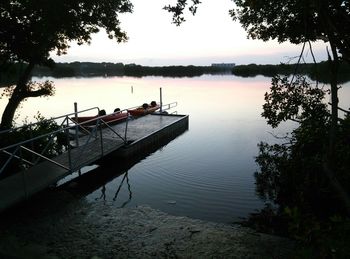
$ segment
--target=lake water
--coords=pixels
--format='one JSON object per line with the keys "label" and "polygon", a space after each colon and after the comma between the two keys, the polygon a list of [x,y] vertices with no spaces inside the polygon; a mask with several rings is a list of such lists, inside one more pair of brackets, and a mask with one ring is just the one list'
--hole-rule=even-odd
{"label": "lake water", "polygon": [[[244,79],[229,75],[221,76],[208,76],[192,78],[173,78],[151,77],[138,78],[124,77],[49,79],[54,81],[56,86],[56,96],[48,98],[33,98],[24,103],[18,121],[39,111],[46,117],[50,117],[73,112],[73,102],[77,102],[79,110],[97,106],[111,113],[116,107],[123,108],[133,107],[154,100],[159,101],[159,87],[163,88],[163,103],[178,101],[177,113],[190,115],[190,129],[165,146],[149,155],[127,170],[118,173],[118,165],[106,166],[102,169],[122,175],[111,179],[102,186],[92,190],[83,197],[91,202],[103,202],[121,206],[133,206],[146,204],[174,215],[180,215],[220,222],[231,222],[247,216],[264,205],[255,194],[254,173],[257,169],[254,159],[258,152],[257,145],[260,141],[277,142],[272,134],[281,135],[294,125],[285,124],[280,128],[274,130],[267,126],[265,119],[260,117],[265,92],[269,89],[271,79],[263,77],[248,78]],[[345,85],[341,91],[341,104],[349,104],[350,96],[349,85]],[[6,100],[0,100],[0,107],[4,107]]]}

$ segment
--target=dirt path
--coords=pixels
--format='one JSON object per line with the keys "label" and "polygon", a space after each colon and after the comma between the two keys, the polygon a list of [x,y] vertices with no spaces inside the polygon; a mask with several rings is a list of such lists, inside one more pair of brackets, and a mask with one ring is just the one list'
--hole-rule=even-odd
{"label": "dirt path", "polygon": [[146,206],[120,209],[110,205],[98,204],[90,204],[82,199],[77,199],[66,193],[61,193],[58,199],[50,199],[50,205],[35,200],[23,208],[1,216],[0,258],[157,258],[290,258],[293,253],[293,243],[287,239],[257,233],[252,230],[236,225],[227,225],[202,221],[185,217],[172,216]]}

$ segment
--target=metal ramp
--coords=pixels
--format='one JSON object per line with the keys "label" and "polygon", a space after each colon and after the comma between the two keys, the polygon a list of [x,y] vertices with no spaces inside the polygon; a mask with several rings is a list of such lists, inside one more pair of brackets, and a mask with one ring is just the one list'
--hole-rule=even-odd
{"label": "metal ramp", "polygon": [[[0,211],[14,204],[27,199],[27,198],[51,185],[55,184],[57,181],[70,174],[72,171],[68,170],[49,161],[44,161],[33,166],[26,170],[23,170],[0,181]],[[104,151],[103,155],[98,150],[101,142],[98,140],[88,143],[88,150],[86,147],[82,157],[81,158],[79,148],[73,150],[71,155],[73,160],[75,158],[75,164],[74,168],[79,169],[82,167],[92,163],[101,158],[105,155],[125,145],[122,141],[111,141],[108,139],[104,139]],[[63,153],[52,160],[69,168],[69,160],[68,153]]]}
{"label": "metal ramp", "polygon": [[[57,130],[38,136],[1,148],[0,153],[4,156],[8,155],[6,160],[2,159],[0,166],[0,174],[6,171],[11,163],[15,163],[22,167],[23,169],[0,180],[0,211],[15,203],[23,200],[55,183],[67,175],[83,167],[92,163],[106,155],[114,151],[127,143],[126,134],[129,117],[125,122],[122,132],[117,132],[107,123],[102,119],[106,116],[101,116],[89,121],[82,123],[77,123],[73,118],[79,115],[74,113],[43,121],[39,123],[59,122],[59,126]],[[61,153],[54,157],[50,157],[46,155],[49,145],[57,141],[59,134],[63,135],[66,140],[66,144]],[[35,123],[6,131],[0,132],[0,136],[11,136],[11,132],[20,131],[23,127],[34,128],[38,123]],[[48,142],[39,148],[34,149],[38,142],[44,139]],[[95,110],[98,115],[99,109],[97,107],[82,111],[79,113]],[[107,132],[113,135],[113,139],[102,137]],[[72,136],[72,132],[77,133]]]}

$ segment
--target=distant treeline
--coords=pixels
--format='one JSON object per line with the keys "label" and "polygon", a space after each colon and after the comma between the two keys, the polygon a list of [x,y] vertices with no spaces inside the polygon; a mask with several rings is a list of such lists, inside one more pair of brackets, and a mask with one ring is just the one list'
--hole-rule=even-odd
{"label": "distant treeline", "polygon": [[52,70],[45,67],[39,67],[35,69],[33,75],[38,76],[68,77],[77,77],[81,76],[85,77],[94,76],[133,76],[137,77],[150,76],[179,77],[190,77],[199,76],[205,74],[231,73],[231,71],[226,69],[208,66],[158,66],[152,67],[133,64],[113,63],[103,63],[81,62],[75,62],[71,63],[56,63]]}
{"label": "distant treeline", "polygon": [[[42,66],[43,67],[36,67],[33,72],[32,76],[42,77],[49,76],[57,78],[68,77],[77,77],[118,76],[132,76],[136,77],[151,76],[178,77],[190,77],[199,76],[205,74],[217,74],[232,73],[230,69],[210,66],[164,66],[152,67],[133,64],[113,63],[74,62],[73,62],[71,63],[55,63],[51,68]],[[14,81],[21,73],[25,68],[26,64],[13,64],[0,69],[0,83],[5,84],[14,83]]]}
{"label": "distant treeline", "polygon": [[[35,68],[32,73],[32,76],[40,77],[49,76],[57,78],[68,77],[97,77],[101,76],[105,77],[114,76],[131,76],[135,77],[152,76],[175,77],[189,77],[200,76],[206,74],[230,74],[232,73],[231,69],[211,66],[166,66],[150,67],[133,64],[113,63],[76,62],[70,63],[56,63],[51,67],[40,66]],[[21,73],[25,69],[26,65],[17,63],[0,67],[0,87],[12,84],[14,84]]]}
{"label": "distant treeline", "polygon": [[[295,64],[264,65],[251,64],[247,65],[238,65],[233,68],[232,73],[237,76],[246,77],[251,77],[255,76],[260,75],[271,77],[277,74],[282,75],[291,75],[295,73],[305,74],[313,80],[317,80],[324,83],[329,83],[330,73],[329,65],[327,61],[325,61],[315,64],[299,64],[298,66]],[[338,79],[339,83],[350,81],[350,66],[347,62],[342,62],[339,68],[339,72]]]}
{"label": "distant treeline", "polygon": [[[301,64],[297,66],[293,64],[265,65],[250,64],[248,65],[238,65],[233,68],[228,68],[209,66],[162,66],[152,67],[133,64],[113,63],[75,62],[70,63],[55,63],[51,68],[45,67],[36,67],[31,75],[39,77],[49,76],[57,78],[68,77],[94,77],[103,76],[107,77],[112,76],[131,76],[135,77],[152,76],[175,77],[189,77],[200,76],[204,74],[233,74],[237,76],[248,77],[252,77],[260,75],[271,77],[277,74],[284,75],[291,75],[297,72],[309,76],[311,79],[326,83],[329,83],[329,67],[327,62],[321,62],[317,64]],[[7,85],[14,84],[27,65],[18,63],[0,67],[0,87]],[[350,67],[346,62],[340,64],[339,75],[339,83],[350,81]]]}

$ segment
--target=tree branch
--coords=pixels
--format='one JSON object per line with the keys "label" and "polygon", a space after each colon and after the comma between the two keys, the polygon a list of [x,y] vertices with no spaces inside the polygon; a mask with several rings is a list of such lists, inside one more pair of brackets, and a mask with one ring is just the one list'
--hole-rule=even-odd
{"label": "tree branch", "polygon": [[297,74],[297,70],[298,68],[303,55],[306,43],[305,41],[303,44],[303,46],[301,52],[299,56],[297,64],[296,64],[294,72],[292,78],[290,82],[290,84],[292,84],[295,76]]}
{"label": "tree branch", "polygon": [[23,94],[24,98],[34,97],[38,97],[46,95],[50,95],[51,93],[52,92],[48,89],[44,89],[46,88],[42,89],[41,89],[33,91],[27,91],[24,95]]}
{"label": "tree branch", "polygon": [[[338,110],[342,111],[348,114],[350,114],[350,110],[347,110],[342,108],[338,106]],[[327,103],[330,105],[332,105],[332,103],[330,102]]]}

